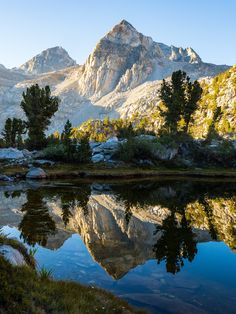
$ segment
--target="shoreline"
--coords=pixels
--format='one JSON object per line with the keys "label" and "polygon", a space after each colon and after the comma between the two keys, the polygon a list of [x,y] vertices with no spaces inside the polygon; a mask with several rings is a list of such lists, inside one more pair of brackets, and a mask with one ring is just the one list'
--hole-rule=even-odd
{"label": "shoreline", "polygon": [[[122,180],[137,179],[149,179],[166,177],[167,178],[182,178],[205,179],[209,178],[210,179],[214,178],[219,179],[231,179],[236,180],[236,169],[219,169],[215,168],[199,169],[179,169],[157,168],[144,168],[127,166],[117,167],[109,167],[102,165],[97,166],[91,165],[84,165],[82,166],[70,164],[63,164],[59,163],[52,166],[44,166],[41,168],[46,172],[47,176],[46,180],[63,179],[78,179],[89,180],[93,179],[108,180],[118,179]],[[16,166],[6,166],[2,169],[1,174],[18,179],[24,179],[29,168],[22,166]]]}

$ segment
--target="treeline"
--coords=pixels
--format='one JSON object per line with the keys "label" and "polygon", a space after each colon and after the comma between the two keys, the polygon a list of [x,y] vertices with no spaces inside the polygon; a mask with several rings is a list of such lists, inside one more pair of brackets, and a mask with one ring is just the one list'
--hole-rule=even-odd
{"label": "treeline", "polygon": [[[8,118],[5,123],[2,133],[2,138],[0,142],[0,147],[7,147],[26,148],[32,150],[43,150],[44,156],[51,159],[72,162],[89,162],[91,158],[91,153],[89,141],[95,141],[102,142],[113,136],[128,140],[121,148],[119,157],[125,161],[130,161],[141,156],[144,158],[156,155],[155,150],[162,145],[174,146],[184,142],[190,143],[194,142],[189,125],[194,124],[194,114],[197,109],[202,96],[202,89],[198,81],[192,82],[185,72],[179,70],[173,73],[170,79],[163,81],[159,93],[161,102],[156,105],[156,111],[158,114],[150,116],[141,116],[137,114],[130,118],[126,119],[109,119],[108,117],[103,120],[90,120],[84,123],[78,128],[73,128],[69,120],[67,121],[61,134],[57,132],[47,137],[46,134],[52,118],[59,108],[60,98],[51,95],[50,87],[46,86],[41,89],[38,84],[30,86],[23,94],[20,105],[27,119],[23,120],[16,118]],[[218,134],[215,127],[219,120],[222,113],[220,108],[216,107],[204,142],[207,146],[214,139],[223,141]],[[143,134],[156,135],[156,143],[147,143],[143,140],[138,142],[135,137]],[[221,150],[229,156],[236,155],[232,144],[227,142]],[[208,146],[205,150],[196,150],[194,154],[206,159],[212,154]]]}

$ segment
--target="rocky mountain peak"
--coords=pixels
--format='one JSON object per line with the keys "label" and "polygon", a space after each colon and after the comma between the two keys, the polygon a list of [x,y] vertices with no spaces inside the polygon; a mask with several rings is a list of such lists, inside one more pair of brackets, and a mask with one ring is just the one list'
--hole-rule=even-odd
{"label": "rocky mountain peak", "polygon": [[68,67],[76,65],[76,62],[69,55],[67,51],[63,48],[59,46],[57,46],[45,50],[28,61],[19,67],[19,69],[31,74],[39,74],[54,71],[60,70]]}
{"label": "rocky mountain peak", "polygon": [[122,20],[121,22],[113,27],[111,31],[110,31],[103,37],[101,41],[103,42],[105,41],[109,41],[115,44],[119,44],[128,45],[131,47],[136,47],[140,45],[144,45],[147,48],[153,42],[151,38],[146,36],[145,36],[137,31],[130,23],[125,20]]}

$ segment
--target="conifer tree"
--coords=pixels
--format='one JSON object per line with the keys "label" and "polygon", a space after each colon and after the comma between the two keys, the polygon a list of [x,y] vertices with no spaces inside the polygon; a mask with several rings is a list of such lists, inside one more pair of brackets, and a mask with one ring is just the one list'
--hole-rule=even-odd
{"label": "conifer tree", "polygon": [[4,129],[1,134],[2,134],[4,141],[5,145],[8,147],[12,146],[11,145],[12,128],[12,119],[8,118],[5,123]]}
{"label": "conifer tree", "polygon": [[78,161],[82,163],[87,163],[91,161],[91,158],[92,154],[91,149],[89,143],[89,136],[86,135],[82,137],[80,141],[80,145],[79,145],[77,153],[78,153]]}
{"label": "conifer tree", "polygon": [[75,139],[74,141],[72,137],[73,135],[73,131],[71,122],[68,119],[67,122],[65,124],[64,129],[62,133],[61,138],[62,142],[65,147],[65,152],[67,157],[66,157],[68,161],[72,161],[74,159],[74,155],[76,151]]}
{"label": "conifer tree", "polygon": [[29,136],[28,143],[29,148],[34,149],[39,149],[43,148],[46,144],[46,139],[45,132],[50,124],[50,120],[55,113],[58,109],[59,102],[59,98],[51,95],[50,87],[45,85],[45,88],[40,88],[38,84],[32,86],[27,88],[26,92],[23,92],[23,99],[21,103],[21,107],[25,113],[27,118],[28,138]]}
{"label": "conifer tree", "polygon": [[26,124],[23,120],[15,118],[11,119],[12,118],[8,118],[5,123],[4,129],[2,133],[6,147],[14,147],[21,148],[23,144],[22,135],[26,133]]}
{"label": "conifer tree", "polygon": [[163,80],[160,92],[160,97],[166,108],[166,111],[163,111],[161,115],[165,117],[165,121],[168,132],[175,135],[178,131],[178,123],[183,117],[184,121],[184,126],[183,131],[187,133],[191,118],[194,112],[197,108],[197,102],[201,99],[202,90],[198,81],[191,82],[189,78],[184,71],[178,70],[180,71],[173,72],[170,82]]}

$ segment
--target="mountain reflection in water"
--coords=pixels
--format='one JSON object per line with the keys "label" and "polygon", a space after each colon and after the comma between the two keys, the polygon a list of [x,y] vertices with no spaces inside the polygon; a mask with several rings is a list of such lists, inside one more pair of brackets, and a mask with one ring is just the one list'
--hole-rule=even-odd
{"label": "mountain reflection in water", "polygon": [[15,227],[19,230],[21,239],[30,246],[38,245],[57,251],[70,236],[75,233],[80,235],[90,254],[113,279],[120,279],[138,265],[142,265],[149,260],[156,260],[157,264],[165,264],[166,272],[173,274],[181,272],[186,263],[193,262],[198,254],[198,243],[204,243],[210,241],[222,241],[234,252],[236,245],[236,182],[217,182],[173,180],[160,181],[153,181],[117,184],[84,184],[73,182],[73,184],[57,183],[44,185],[40,183],[23,183],[0,186],[1,209],[0,227],[8,226]]}

